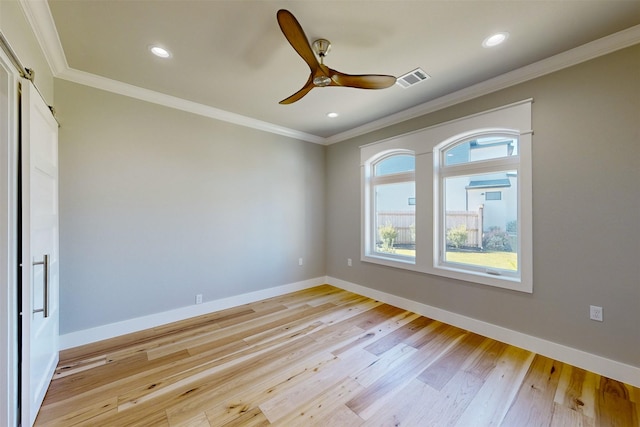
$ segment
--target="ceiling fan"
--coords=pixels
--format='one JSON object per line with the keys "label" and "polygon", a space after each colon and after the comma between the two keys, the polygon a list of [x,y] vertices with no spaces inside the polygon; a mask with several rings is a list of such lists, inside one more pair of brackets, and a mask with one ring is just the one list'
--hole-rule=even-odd
{"label": "ceiling fan", "polygon": [[[290,104],[299,100],[315,87],[340,86],[367,89],[381,89],[390,87],[396,82],[396,78],[389,75],[350,75],[331,69],[322,63],[331,46],[330,42],[325,39],[319,39],[313,42],[313,48],[310,44],[301,26],[292,13],[284,9],[277,11],[278,24],[286,38],[294,49],[310,67],[311,73],[305,85],[297,92],[279,102],[281,104]],[[316,52],[321,61],[318,60],[314,51]]]}

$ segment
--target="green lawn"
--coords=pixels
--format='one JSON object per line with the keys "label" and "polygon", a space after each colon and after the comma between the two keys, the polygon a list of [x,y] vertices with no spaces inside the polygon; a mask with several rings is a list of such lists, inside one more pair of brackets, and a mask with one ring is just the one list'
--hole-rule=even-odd
{"label": "green lawn", "polygon": [[517,253],[511,252],[452,252],[446,251],[446,261],[487,267],[491,267],[499,269],[517,271]]}
{"label": "green lawn", "polygon": [[[487,267],[491,267],[499,269],[517,271],[517,254],[513,252],[451,252],[449,251],[445,253],[447,261],[465,264],[482,266]],[[399,255],[411,256],[415,256],[415,250],[405,249],[396,249],[395,253]]]}

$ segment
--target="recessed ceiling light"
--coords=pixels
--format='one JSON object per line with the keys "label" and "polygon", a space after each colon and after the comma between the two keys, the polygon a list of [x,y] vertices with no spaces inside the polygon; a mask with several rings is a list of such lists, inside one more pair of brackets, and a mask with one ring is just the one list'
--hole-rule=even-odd
{"label": "recessed ceiling light", "polygon": [[508,38],[509,34],[509,33],[505,32],[501,32],[492,35],[488,37],[482,42],[482,46],[486,48],[488,48],[496,46],[502,43]]}
{"label": "recessed ceiling light", "polygon": [[159,46],[150,46],[149,48],[152,53],[157,56],[163,58],[169,58],[172,54],[167,50]]}
{"label": "recessed ceiling light", "polygon": [[330,112],[326,114],[327,116],[327,117],[331,118],[335,118],[339,116],[339,114],[335,112]]}

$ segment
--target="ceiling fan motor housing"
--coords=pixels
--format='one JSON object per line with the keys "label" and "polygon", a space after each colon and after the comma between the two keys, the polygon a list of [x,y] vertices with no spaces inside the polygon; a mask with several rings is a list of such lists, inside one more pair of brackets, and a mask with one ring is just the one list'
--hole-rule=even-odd
{"label": "ceiling fan motor housing", "polygon": [[313,79],[313,84],[316,86],[320,87],[324,87],[330,85],[332,81],[330,77],[322,75],[323,76],[318,76]]}

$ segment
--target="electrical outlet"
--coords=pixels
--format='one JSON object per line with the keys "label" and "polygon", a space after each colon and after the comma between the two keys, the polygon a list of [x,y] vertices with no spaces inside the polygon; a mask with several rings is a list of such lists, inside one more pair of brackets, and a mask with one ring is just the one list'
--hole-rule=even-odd
{"label": "electrical outlet", "polygon": [[298,262],[299,266],[302,266],[303,264],[303,258],[299,258]]}
{"label": "electrical outlet", "polygon": [[351,267],[352,265],[352,260],[353,259],[349,258],[347,260],[347,266]]}
{"label": "electrical outlet", "polygon": [[590,308],[590,319],[593,320],[602,322],[603,320],[603,308],[598,306],[595,306],[591,305]]}
{"label": "electrical outlet", "polygon": [[202,304],[203,300],[203,295],[201,294],[197,294],[195,298],[195,304]]}

